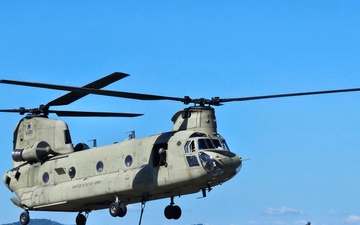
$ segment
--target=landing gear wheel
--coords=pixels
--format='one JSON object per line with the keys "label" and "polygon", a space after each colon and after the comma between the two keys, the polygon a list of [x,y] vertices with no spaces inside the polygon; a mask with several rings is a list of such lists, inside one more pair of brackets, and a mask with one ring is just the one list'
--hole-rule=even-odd
{"label": "landing gear wheel", "polygon": [[172,206],[170,205],[166,207],[164,211],[164,213],[165,217],[169,220],[172,219]]}
{"label": "landing gear wheel", "polygon": [[86,224],[86,220],[87,220],[86,216],[80,213],[79,213],[76,218],[76,225],[84,225]]}
{"label": "landing gear wheel", "polygon": [[118,202],[114,202],[110,204],[109,208],[109,212],[112,217],[117,217],[119,214],[120,208],[120,204]]}
{"label": "landing gear wheel", "polygon": [[127,211],[127,206],[123,203],[119,203],[120,208],[118,214],[119,217],[124,217],[126,215]]}
{"label": "landing gear wheel", "polygon": [[30,221],[30,217],[28,212],[26,211],[22,213],[21,212],[19,220],[21,225],[27,225]]}
{"label": "landing gear wheel", "polygon": [[114,202],[110,204],[109,208],[109,212],[111,216],[116,217],[123,217],[125,216],[127,212],[127,208],[125,204],[124,203]]}
{"label": "landing gear wheel", "polygon": [[182,212],[180,207],[176,205],[170,205],[165,208],[164,213],[165,217],[170,220],[171,219],[177,220],[178,219],[181,217]]}
{"label": "landing gear wheel", "polygon": [[182,212],[180,207],[176,205],[174,206],[173,207],[173,218],[174,220],[178,220],[181,216]]}

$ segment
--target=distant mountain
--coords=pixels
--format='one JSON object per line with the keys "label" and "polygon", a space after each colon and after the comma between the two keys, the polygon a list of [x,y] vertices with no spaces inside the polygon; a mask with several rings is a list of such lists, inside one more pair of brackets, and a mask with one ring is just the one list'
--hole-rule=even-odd
{"label": "distant mountain", "polygon": [[[64,225],[47,219],[31,219],[29,224],[27,225]],[[12,223],[6,224],[0,224],[3,225],[21,225],[20,222],[16,222]],[[192,224],[195,225],[204,225],[202,224]]]}
{"label": "distant mountain", "polygon": [[[64,225],[47,219],[46,219],[31,219],[28,225]],[[13,222],[15,223],[5,224],[1,224],[4,225],[21,225],[20,222]]]}

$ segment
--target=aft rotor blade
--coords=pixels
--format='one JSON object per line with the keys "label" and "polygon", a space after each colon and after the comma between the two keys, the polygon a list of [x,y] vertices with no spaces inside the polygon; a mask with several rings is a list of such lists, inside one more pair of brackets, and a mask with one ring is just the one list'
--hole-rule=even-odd
{"label": "aft rotor blade", "polygon": [[126,113],[106,112],[96,112],[78,111],[70,111],[54,110],[50,110],[47,112],[57,114],[58,116],[67,117],[134,117],[141,116],[144,114]]}
{"label": "aft rotor blade", "polygon": [[143,94],[127,92],[115,91],[105,90],[101,90],[85,87],[81,88],[81,87],[68,86],[62,85],[47,84],[43,83],[31,82],[18,81],[10,80],[0,80],[0,83],[10,84],[17,85],[34,87],[51,89],[76,92],[84,94],[91,94],[107,96],[126,98],[130,99],[145,100],[169,100],[178,101],[182,102],[187,103],[187,98],[183,98],[164,96],[157,95]]}
{"label": "aft rotor blade", "polygon": [[19,111],[19,109],[0,109],[0,112],[16,113],[20,112]]}
{"label": "aft rotor blade", "polygon": [[[130,75],[123,73],[119,72],[115,72],[111,74],[95,81],[83,86],[85,88],[89,88],[100,89],[108,85],[126,77]],[[71,92],[58,98],[46,104],[47,109],[51,106],[56,106],[67,105],[80,99],[84,97],[89,94],[83,93],[75,92]]]}
{"label": "aft rotor blade", "polygon": [[294,97],[299,96],[314,95],[329,94],[336,93],[355,92],[360,91],[360,88],[353,88],[349,89],[345,89],[327,90],[323,91],[303,92],[294,93],[280,94],[272,95],[254,96],[250,97],[230,98],[224,98],[218,99],[218,101],[219,103],[235,101],[248,101],[255,100],[268,99],[275,98]]}

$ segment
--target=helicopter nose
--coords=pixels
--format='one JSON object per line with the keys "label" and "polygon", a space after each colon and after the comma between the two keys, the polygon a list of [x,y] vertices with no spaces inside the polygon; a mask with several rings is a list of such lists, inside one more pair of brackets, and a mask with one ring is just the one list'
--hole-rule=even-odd
{"label": "helicopter nose", "polygon": [[239,173],[242,166],[242,159],[240,156],[236,155],[235,155],[231,157],[219,157],[218,161],[222,163],[224,166],[225,170],[229,175],[231,177],[235,176],[238,172]]}
{"label": "helicopter nose", "polygon": [[220,151],[207,151],[205,152],[199,152],[199,157],[202,164],[206,172],[214,177],[219,177],[219,176],[223,177],[227,180],[231,178],[237,174],[240,170],[242,164],[241,157],[236,155],[236,154],[230,152]]}

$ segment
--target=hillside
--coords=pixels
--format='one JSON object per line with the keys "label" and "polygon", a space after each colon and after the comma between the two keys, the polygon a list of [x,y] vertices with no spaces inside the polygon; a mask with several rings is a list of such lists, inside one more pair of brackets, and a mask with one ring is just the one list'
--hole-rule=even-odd
{"label": "hillside", "polygon": [[[29,225],[61,225],[63,224],[46,219],[31,219]],[[15,223],[3,224],[1,225],[21,225],[20,222],[13,222]]]}
{"label": "hillside", "polygon": [[[64,225],[47,219],[31,219],[29,224],[27,225]],[[21,225],[20,222],[13,222],[15,223],[1,224],[2,225]],[[195,225],[204,225],[202,224],[192,224]]]}

